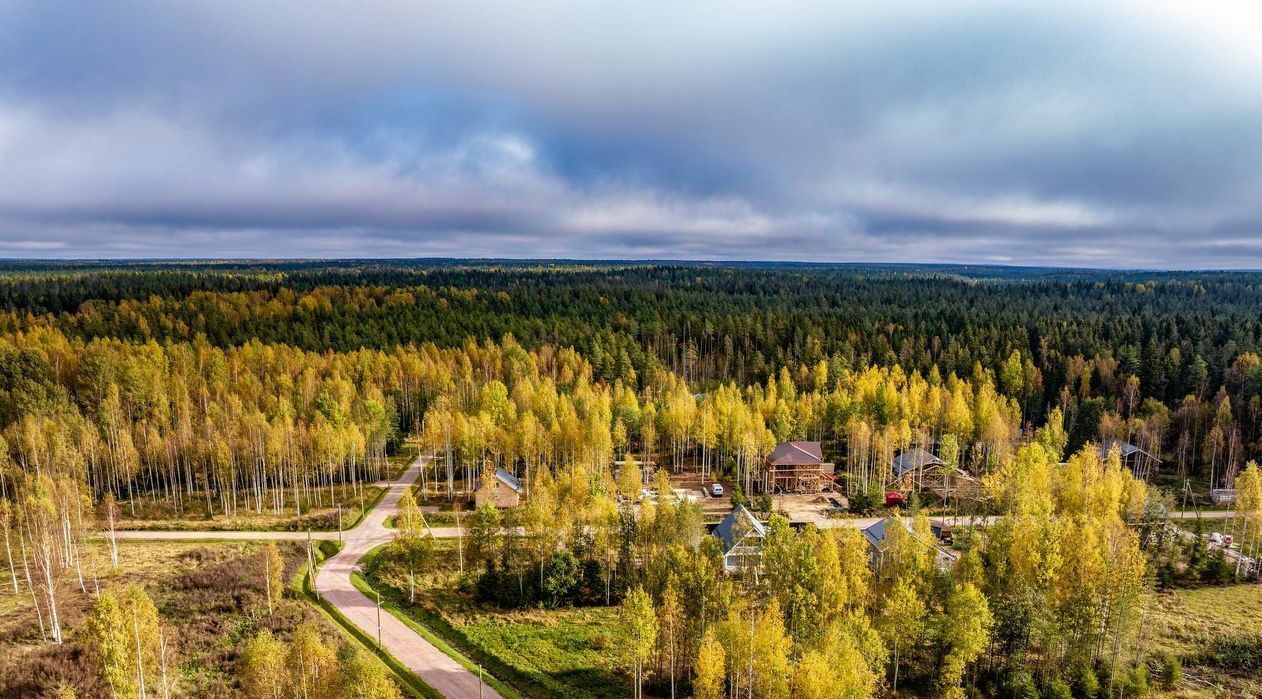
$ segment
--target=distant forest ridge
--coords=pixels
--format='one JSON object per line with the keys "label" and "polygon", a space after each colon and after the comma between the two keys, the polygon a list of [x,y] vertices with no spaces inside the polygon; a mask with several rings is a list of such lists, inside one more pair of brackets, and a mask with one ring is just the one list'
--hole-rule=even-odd
{"label": "distant forest ridge", "polygon": [[451,260],[6,262],[0,268],[0,332],[50,326],[73,338],[207,343],[230,348],[257,341],[317,352],[391,348],[431,343],[447,348],[512,336],[526,347],[573,347],[592,363],[595,379],[641,387],[660,368],[675,373],[697,391],[765,381],[784,369],[802,378],[824,362],[831,376],[872,366],[980,380],[988,373],[1005,395],[1017,401],[1026,425],[1039,426],[1054,407],[1062,409],[1073,448],[1087,440],[1115,437],[1148,446],[1178,468],[1228,483],[1245,460],[1262,455],[1262,272],[1132,272],[940,265],[852,265]]}

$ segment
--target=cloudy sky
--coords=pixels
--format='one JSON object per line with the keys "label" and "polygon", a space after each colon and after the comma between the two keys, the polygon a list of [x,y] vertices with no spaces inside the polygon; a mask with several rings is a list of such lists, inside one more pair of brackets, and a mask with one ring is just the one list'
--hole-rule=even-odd
{"label": "cloudy sky", "polygon": [[0,2],[0,257],[361,257],[462,256],[960,262],[1116,267],[1262,267],[1262,11],[1255,2],[1182,1],[936,2],[550,2],[307,2]]}

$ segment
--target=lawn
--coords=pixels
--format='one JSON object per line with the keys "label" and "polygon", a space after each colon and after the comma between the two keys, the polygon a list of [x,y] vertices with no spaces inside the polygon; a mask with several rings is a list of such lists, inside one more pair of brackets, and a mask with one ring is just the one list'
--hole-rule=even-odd
{"label": "lawn", "polygon": [[418,582],[416,604],[408,604],[407,580],[388,565],[374,566],[371,559],[364,561],[369,583],[396,603],[399,608],[438,636],[526,696],[593,698],[629,696],[632,692],[631,682],[618,661],[621,631],[616,608],[592,607],[580,608],[505,610],[477,602],[460,584],[455,541],[437,542],[438,567]]}
{"label": "lawn", "polygon": [[[1241,638],[1262,633],[1262,585],[1251,584],[1181,590],[1154,595],[1149,611],[1145,643],[1154,653],[1167,652],[1182,659],[1188,681],[1183,689],[1168,696],[1179,697],[1262,697],[1262,671],[1233,677],[1214,668],[1198,664],[1197,656],[1217,638]],[[1212,685],[1222,686],[1222,691],[1214,690]]]}

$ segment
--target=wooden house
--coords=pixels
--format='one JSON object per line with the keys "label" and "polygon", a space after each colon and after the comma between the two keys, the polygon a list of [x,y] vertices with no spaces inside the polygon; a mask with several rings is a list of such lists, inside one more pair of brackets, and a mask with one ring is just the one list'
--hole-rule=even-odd
{"label": "wooden house", "polygon": [[490,504],[497,508],[506,508],[519,506],[523,488],[522,483],[518,478],[503,468],[497,467],[493,478],[475,492],[475,504],[479,507],[485,504]]}
{"label": "wooden house", "polygon": [[764,460],[764,474],[763,487],[768,491],[793,493],[818,492],[834,484],[835,465],[824,460],[820,443],[809,441],[794,441],[779,444]]}

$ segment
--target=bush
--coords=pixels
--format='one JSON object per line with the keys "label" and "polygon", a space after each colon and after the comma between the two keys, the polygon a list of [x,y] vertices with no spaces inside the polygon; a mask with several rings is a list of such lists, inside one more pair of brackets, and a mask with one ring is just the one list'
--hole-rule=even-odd
{"label": "bush", "polygon": [[1039,694],[1033,678],[1029,673],[1024,670],[1018,670],[1010,675],[1007,682],[1007,687],[1004,694],[1015,699],[1039,699]]}
{"label": "bush", "polygon": [[771,513],[774,508],[774,501],[770,493],[763,493],[754,498],[755,508],[756,510],[763,513]]}
{"label": "bush", "polygon": [[1093,667],[1089,663],[1081,662],[1075,666],[1072,683],[1073,695],[1079,699],[1094,699],[1100,694],[1100,681]]}
{"label": "bush", "polygon": [[1149,674],[1147,665],[1142,663],[1130,671],[1121,673],[1118,682],[1121,689],[1121,695],[1128,699],[1137,699],[1147,696],[1150,690]]}
{"label": "bush", "polygon": [[1202,582],[1213,585],[1219,585],[1227,583],[1233,578],[1234,570],[1227,562],[1222,549],[1212,549],[1209,554],[1201,573]]}
{"label": "bush", "polygon": [[882,499],[880,494],[873,492],[856,492],[849,497],[849,509],[853,514],[866,515],[872,513]]}
{"label": "bush", "polygon": [[730,498],[733,508],[740,506],[749,507],[750,503],[749,499],[743,492],[739,485],[733,485],[732,492]]}
{"label": "bush", "polygon": [[1258,667],[1262,667],[1262,633],[1248,636],[1226,636],[1215,639],[1209,643],[1207,648],[1198,655],[1198,664],[1211,665],[1229,672],[1254,672]]}
{"label": "bush", "polygon": [[1182,683],[1182,666],[1180,660],[1175,656],[1168,654],[1164,654],[1160,659],[1161,674],[1162,684],[1163,688],[1170,690],[1177,688]]}
{"label": "bush", "polygon": [[1068,684],[1058,678],[1047,683],[1044,687],[1042,695],[1042,699],[1073,699],[1073,695]]}

